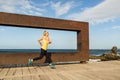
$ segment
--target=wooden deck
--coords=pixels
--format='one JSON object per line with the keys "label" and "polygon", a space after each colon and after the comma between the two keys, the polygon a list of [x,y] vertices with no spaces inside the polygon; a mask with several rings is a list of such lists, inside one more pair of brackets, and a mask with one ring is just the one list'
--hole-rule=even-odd
{"label": "wooden deck", "polygon": [[95,62],[84,64],[73,64],[59,65],[55,65],[56,69],[52,69],[48,66],[38,66],[24,67],[20,67],[12,68],[14,67],[8,68],[0,68],[0,80],[120,80],[120,61],[107,61],[105,62]]}

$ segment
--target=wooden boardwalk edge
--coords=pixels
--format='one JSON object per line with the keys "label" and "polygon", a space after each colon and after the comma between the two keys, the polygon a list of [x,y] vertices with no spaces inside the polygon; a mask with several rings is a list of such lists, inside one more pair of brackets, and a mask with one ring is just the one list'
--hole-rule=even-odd
{"label": "wooden boardwalk edge", "polygon": [[70,64],[70,63],[66,65],[55,65],[56,68],[55,69],[51,69],[50,66],[39,66],[41,65],[34,66],[18,67],[1,68],[0,69],[0,80],[120,80],[120,61],[106,61],[102,62],[93,62],[89,63],[89,62],[86,64],[78,64],[80,63]]}

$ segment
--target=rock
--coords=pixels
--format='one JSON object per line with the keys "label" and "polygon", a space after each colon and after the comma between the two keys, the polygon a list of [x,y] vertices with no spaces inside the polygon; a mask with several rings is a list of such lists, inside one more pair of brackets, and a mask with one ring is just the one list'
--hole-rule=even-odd
{"label": "rock", "polygon": [[111,54],[118,56],[117,55],[117,47],[115,46],[113,46],[111,50]]}
{"label": "rock", "polygon": [[120,56],[117,54],[117,47],[115,46],[113,46],[110,52],[104,53],[102,55],[98,56],[90,56],[90,59],[101,59],[101,61],[105,61],[114,60],[120,60]]}
{"label": "rock", "polygon": [[104,61],[113,60],[117,60],[120,59],[120,56],[117,56],[117,47],[115,46],[113,46],[111,50],[111,52],[102,54],[101,57],[105,57],[104,58],[100,60]]}

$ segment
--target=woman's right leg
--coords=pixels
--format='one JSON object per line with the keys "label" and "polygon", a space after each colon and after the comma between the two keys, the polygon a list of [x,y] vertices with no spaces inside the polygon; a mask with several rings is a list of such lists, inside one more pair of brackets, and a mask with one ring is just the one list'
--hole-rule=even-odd
{"label": "woman's right leg", "polygon": [[52,53],[46,53],[45,58],[46,56],[45,63],[52,63],[51,54]]}

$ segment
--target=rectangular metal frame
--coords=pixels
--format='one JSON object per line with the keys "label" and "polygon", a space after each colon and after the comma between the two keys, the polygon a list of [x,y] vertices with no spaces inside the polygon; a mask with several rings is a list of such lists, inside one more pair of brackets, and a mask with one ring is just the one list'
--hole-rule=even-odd
{"label": "rectangular metal frame", "polygon": [[[77,31],[77,52],[66,52],[68,53],[64,52],[57,52],[57,54],[52,53],[52,58],[53,62],[58,62],[75,61],[85,61],[89,60],[89,33],[88,22],[83,22],[68,20],[57,19],[51,18],[42,17],[26,15],[14,14],[10,13],[0,12],[0,25],[4,25],[5,27],[5,25],[9,26],[18,27],[35,28],[43,28],[47,29],[64,30]],[[9,54],[11,53],[6,54],[8,53],[2,53],[4,54],[0,54],[0,64],[23,64],[27,63],[28,59],[31,58],[32,58],[39,55],[39,53],[16,53],[18,54],[14,53]],[[43,60],[40,61],[43,62],[44,58]]]}

